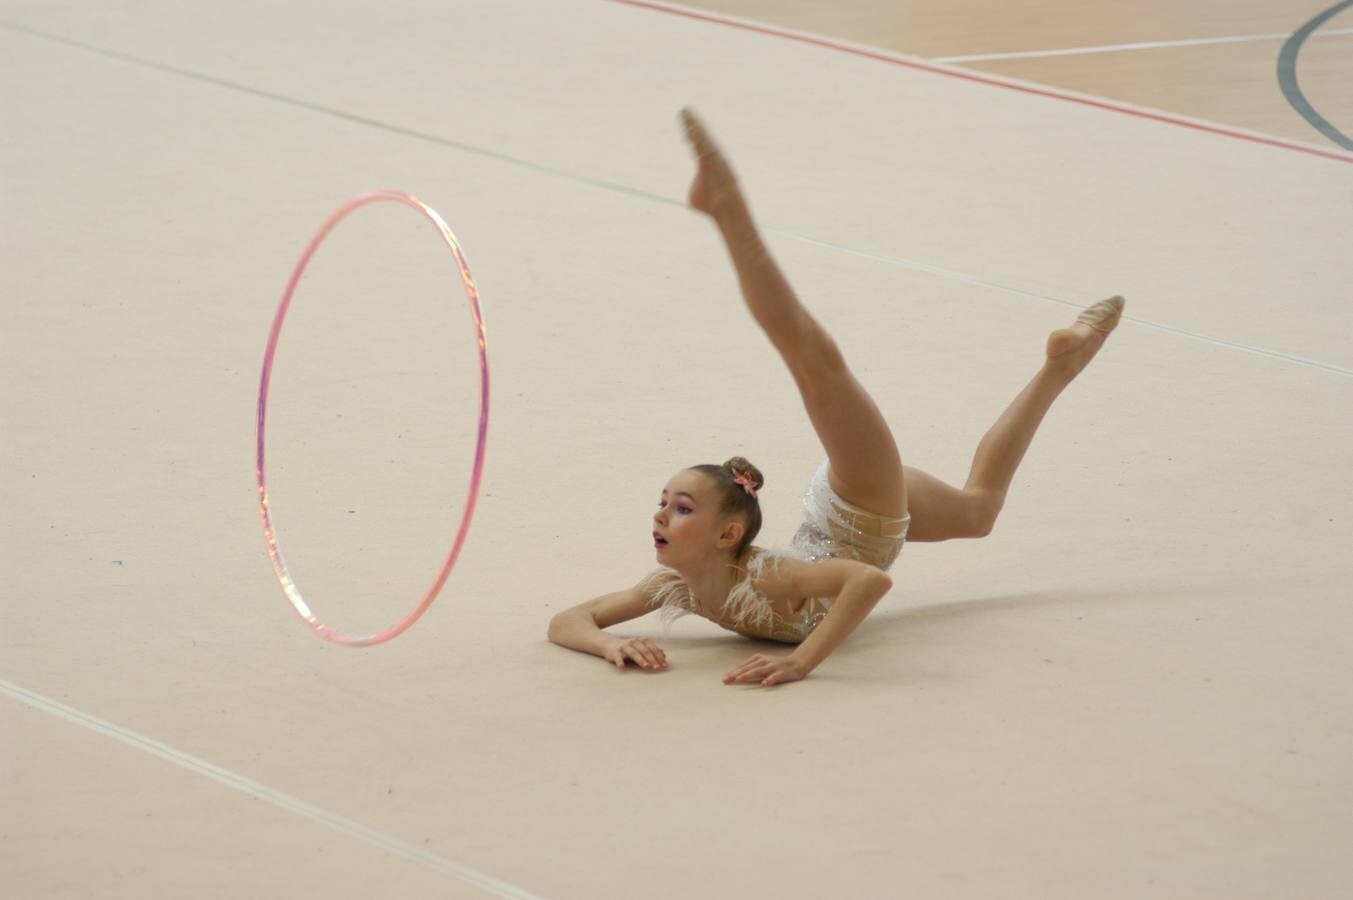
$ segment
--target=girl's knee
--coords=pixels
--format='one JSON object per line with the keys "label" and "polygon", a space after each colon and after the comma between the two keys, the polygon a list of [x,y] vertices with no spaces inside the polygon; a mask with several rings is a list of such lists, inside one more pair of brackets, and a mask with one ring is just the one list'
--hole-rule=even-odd
{"label": "girl's knee", "polygon": [[976,538],[985,537],[991,534],[995,523],[1003,506],[1004,496],[995,492],[984,490],[970,490],[969,524],[970,536]]}

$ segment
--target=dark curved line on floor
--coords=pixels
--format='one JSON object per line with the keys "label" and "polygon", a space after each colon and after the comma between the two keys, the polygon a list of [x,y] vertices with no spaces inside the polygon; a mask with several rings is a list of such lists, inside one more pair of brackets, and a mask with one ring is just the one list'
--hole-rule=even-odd
{"label": "dark curved line on floor", "polygon": [[615,3],[823,48],[910,69],[1032,95],[1069,102],[1167,124],[1353,164],[1353,156],[1308,144],[1285,140],[1097,97],[1054,89],[993,75],[985,75],[953,65],[940,65],[894,52],[840,41],[810,33],[790,30],[750,20],[730,17],[677,5],[666,0],[607,0]]}
{"label": "dark curved line on floor", "polygon": [[1346,149],[1353,150],[1353,142],[1313,108],[1300,89],[1296,74],[1296,65],[1299,52],[1306,39],[1317,29],[1332,17],[1353,5],[1353,0],[1343,1],[1318,14],[1290,36],[1281,49],[1277,64],[1277,76],[1280,88],[1290,105],[1315,128],[1336,144]]}

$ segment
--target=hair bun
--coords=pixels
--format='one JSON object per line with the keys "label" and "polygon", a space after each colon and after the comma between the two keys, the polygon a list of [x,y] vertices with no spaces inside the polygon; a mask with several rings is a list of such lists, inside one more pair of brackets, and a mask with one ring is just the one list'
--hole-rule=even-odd
{"label": "hair bun", "polygon": [[755,489],[759,491],[765,484],[764,477],[758,468],[745,458],[740,456],[735,456],[724,462],[723,467],[729,470],[735,477],[740,474],[747,474],[752,478]]}

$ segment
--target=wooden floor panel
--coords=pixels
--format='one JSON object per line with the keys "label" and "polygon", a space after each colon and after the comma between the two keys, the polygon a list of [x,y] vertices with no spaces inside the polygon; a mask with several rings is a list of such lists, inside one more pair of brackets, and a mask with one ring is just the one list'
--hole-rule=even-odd
{"label": "wooden floor panel", "polygon": [[[683,5],[929,58],[1054,50],[1147,42],[1194,40],[1253,35],[1291,34],[1331,5],[1324,0],[1296,3],[1273,0],[1167,2],[1163,0],[1132,4],[1050,2],[1002,5],[983,0],[904,0],[853,0],[837,5],[802,0],[694,0]],[[1275,69],[1284,40],[1270,37],[1248,42],[966,63],[962,65],[1076,91],[1328,146],[1330,142],[1295,112],[1282,96]],[[1353,26],[1353,15],[1346,11],[1328,20],[1304,43],[1299,57],[1298,78],[1315,108],[1345,134],[1353,134],[1353,35],[1326,35]]]}
{"label": "wooden floor panel", "polygon": [[[1317,144],[1325,140],[1285,99],[1275,74],[1276,44],[1248,43],[1168,48],[1077,56],[969,63],[970,67],[1024,80],[1238,126],[1260,132]],[[1309,101],[1330,121],[1344,124],[1344,130],[1353,132],[1353,34],[1312,43],[1302,56],[1297,76]]]}
{"label": "wooden floor panel", "polygon": [[[855,0],[834,4],[802,0],[695,0],[680,5],[743,17],[929,57],[969,54],[1024,51],[1136,42],[1207,38],[1220,36],[1290,32],[1330,5],[1324,0],[1294,4],[1288,0],[1248,0],[1244,2],[1149,0],[1133,4],[1079,3],[1056,0],[1040,3],[999,4],[986,0]],[[1341,27],[1338,16],[1325,27]]]}

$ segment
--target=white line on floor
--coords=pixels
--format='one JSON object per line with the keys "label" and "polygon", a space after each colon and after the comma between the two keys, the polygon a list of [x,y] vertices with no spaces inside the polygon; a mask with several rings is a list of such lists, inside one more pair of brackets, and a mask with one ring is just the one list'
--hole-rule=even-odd
{"label": "white line on floor", "polygon": [[[1204,38],[1172,40],[1081,47],[1060,49],[938,57],[930,58],[931,62],[947,64],[980,61],[1052,57],[1178,47],[1280,40],[1285,40],[1292,35],[1286,32]],[[1324,37],[1353,34],[1353,28],[1324,30],[1317,32],[1311,37]]]}
{"label": "white line on floor", "polygon": [[[1069,300],[983,279],[973,275],[920,262],[831,243],[806,235],[773,227],[762,227],[765,232],[809,244],[907,269],[924,272],[964,283],[993,289],[1050,302],[1078,310],[1085,307],[1084,299]],[[1172,326],[1124,315],[1123,321],[1230,349],[1302,365],[1353,378],[1353,368],[1222,339]]]}
{"label": "white line on floor", "polygon": [[538,896],[465,866],[438,856],[416,846],[323,809],[197,758],[154,740],[41,696],[5,680],[0,680],[0,693],[6,694],[22,703],[121,742],[251,796],[268,802],[282,809],[324,824],[335,830],[409,860],[422,863],[494,895],[515,900],[542,900]]}
{"label": "white line on floor", "polygon": [[[537,163],[500,152],[309,102],[247,86],[201,73],[147,60],[0,20],[0,26],[43,39],[75,47],[113,59],[259,97],[487,158],[537,172],[674,207],[686,207],[683,200]],[[1077,308],[1083,304],[1022,289],[1012,285],[986,280],[970,274],[865,250],[847,247],[788,230],[766,227],[766,232],[898,266],[968,283]],[[1124,316],[1124,320],[1218,346],[1315,368],[1353,378],[1353,368],[1221,339],[1197,332]]]}

